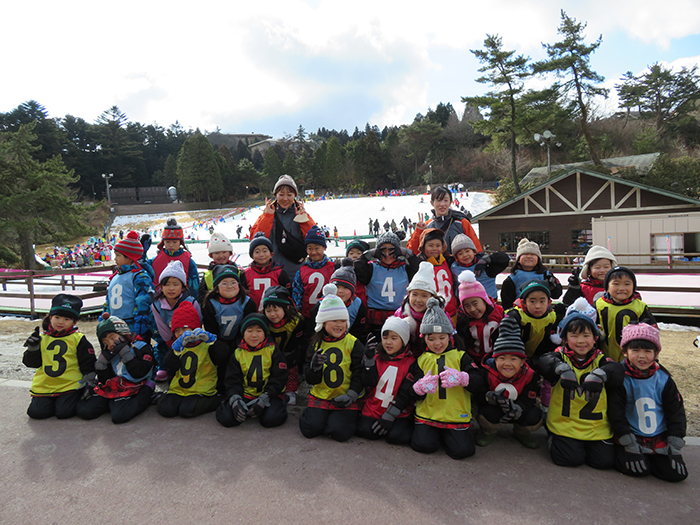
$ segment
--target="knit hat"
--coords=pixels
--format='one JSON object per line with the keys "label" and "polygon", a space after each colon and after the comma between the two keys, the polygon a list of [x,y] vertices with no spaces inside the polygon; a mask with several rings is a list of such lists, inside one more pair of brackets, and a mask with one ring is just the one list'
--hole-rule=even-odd
{"label": "knit hat", "polygon": [[266,289],[263,296],[263,308],[269,304],[273,304],[282,306],[291,305],[291,297],[289,291],[285,287],[277,285],[279,286],[272,286]]}
{"label": "knit hat", "polygon": [[260,328],[264,331],[265,335],[269,335],[269,326],[267,318],[263,315],[258,313],[251,313],[247,315],[242,319],[240,330],[241,334],[245,332],[246,328],[252,325],[261,327]]}
{"label": "knit hat", "polygon": [[218,265],[214,267],[213,272],[213,287],[216,288],[221,281],[226,278],[233,278],[240,284],[241,280],[238,268],[232,265],[225,264],[227,265]]}
{"label": "knit hat", "polygon": [[187,284],[187,279],[185,271],[181,261],[179,260],[171,260],[166,267],[161,273],[159,277],[159,284],[164,282],[165,279],[169,277],[174,277],[178,279],[186,286]]}
{"label": "knit hat", "polygon": [[441,229],[435,228],[428,228],[422,232],[421,237],[420,235],[419,250],[422,252],[426,243],[432,240],[438,240],[442,241],[443,248],[445,244],[444,238],[445,234]]}
{"label": "knit hat", "polygon": [[346,255],[348,255],[350,250],[354,248],[358,249],[363,253],[370,248],[368,243],[364,241],[359,239],[355,239],[348,243],[346,247]]}
{"label": "knit hat", "polygon": [[[393,231],[388,231],[381,234],[378,238],[375,246],[377,251],[384,245],[388,244],[394,247],[395,251],[395,256],[398,258],[401,254],[401,246],[400,241],[398,237]],[[375,256],[379,259],[379,253]]]}
{"label": "knit hat", "polygon": [[580,278],[583,280],[589,278],[590,264],[594,261],[601,259],[606,259],[610,260],[613,267],[617,266],[617,261],[614,255],[610,251],[603,247],[599,246],[592,246],[586,254],[582,267]]}
{"label": "knit hat", "polygon": [[454,332],[454,328],[449,317],[440,306],[438,299],[434,298],[430,298],[427,303],[427,309],[422,320],[420,327],[420,333],[423,334],[444,333],[451,336]]}
{"label": "knit hat", "polygon": [[317,225],[313,225],[306,234],[305,239],[305,245],[314,244],[323,246],[324,248],[327,247],[326,238],[323,232]]}
{"label": "knit hat", "polygon": [[[583,297],[579,297],[566,309],[565,318],[570,315],[577,314],[582,314],[591,319],[596,328],[594,332],[595,335],[597,328],[597,310]],[[557,332],[552,334],[550,338],[556,345],[561,344],[562,341],[561,334],[563,326],[563,319],[559,325]]]}
{"label": "knit hat", "polygon": [[458,275],[459,287],[458,292],[460,303],[468,298],[477,297],[485,301],[487,305],[493,306],[493,302],[486,292],[483,286],[476,278],[475,274],[469,270],[465,270]]}
{"label": "knit hat", "polygon": [[541,254],[539,246],[537,243],[529,241],[527,238],[522,238],[519,243],[517,247],[516,254],[516,263],[522,255],[525,254],[536,254],[541,260]]}
{"label": "knit hat", "polygon": [[218,252],[233,252],[232,244],[228,238],[224,235],[217,232],[211,233],[210,239],[208,245],[208,253],[210,254]]}
{"label": "knit hat", "polygon": [[174,217],[172,217],[167,219],[166,225],[163,230],[162,235],[162,239],[167,239],[184,240],[184,233],[182,228]]}
{"label": "knit hat", "polygon": [[136,261],[141,258],[144,252],[144,248],[139,239],[138,233],[130,230],[124,239],[116,243],[113,251],[120,253],[133,261]]}
{"label": "knit hat", "polygon": [[130,330],[128,324],[121,319],[115,316],[110,316],[107,313],[107,318],[100,321],[97,326],[96,331],[98,342],[101,342],[103,336],[108,333],[113,332],[122,335],[130,335]]}
{"label": "knit hat", "polygon": [[530,293],[537,291],[541,291],[545,293],[550,300],[551,298],[551,291],[547,283],[542,280],[537,279],[526,282],[522,286],[518,297],[524,301]]}
{"label": "knit hat", "polygon": [[528,358],[527,357],[524,344],[521,335],[521,329],[517,320],[509,315],[503,318],[499,328],[498,336],[494,344],[492,352],[492,357],[496,357],[500,355],[515,355],[524,359]]}
{"label": "knit hat", "polygon": [[75,295],[65,294],[62,293],[55,296],[52,300],[49,316],[54,315],[64,316],[74,320],[78,320],[83,303],[81,299]]}
{"label": "knit hat", "polygon": [[437,290],[435,280],[434,268],[432,264],[426,261],[421,261],[418,271],[414,275],[407,289],[407,293],[413,290],[422,290],[427,292],[434,296],[437,296]]}
{"label": "knit hat", "polygon": [[341,260],[341,266],[332,273],[330,280],[330,282],[351,289],[354,294],[355,292],[357,281],[354,266],[354,262],[351,258],[347,257]]}
{"label": "knit hat", "polygon": [[629,324],[623,328],[620,346],[623,348],[632,341],[637,340],[645,340],[650,342],[656,346],[656,355],[660,352],[662,348],[658,329],[646,323],[638,323],[636,324]]}
{"label": "knit hat", "polygon": [[271,242],[265,235],[262,231],[258,231],[254,236],[250,244],[249,251],[249,255],[252,259],[255,249],[259,246],[266,246],[272,254],[273,250],[273,247]]}
{"label": "knit hat", "polygon": [[275,196],[281,186],[288,186],[294,191],[295,195],[298,195],[298,189],[296,184],[292,177],[286,174],[282,174],[279,178],[274,187],[273,192]]}
{"label": "knit hat", "polygon": [[323,287],[323,298],[320,302],[316,319],[316,324],[315,331],[319,332],[323,329],[323,325],[326,321],[343,320],[349,323],[349,315],[346,307],[342,300],[337,295],[337,288],[335,284],[329,283]]}
{"label": "knit hat", "polygon": [[407,319],[391,316],[386,319],[381,329],[382,336],[387,331],[392,331],[398,334],[402,341],[404,346],[407,345],[410,339],[410,325]]}
{"label": "knit hat", "polygon": [[472,239],[468,236],[464,234],[458,234],[452,241],[451,249],[451,253],[454,255],[461,250],[466,249],[471,249],[475,252],[477,252],[476,247]]}
{"label": "knit hat", "polygon": [[179,328],[185,328],[191,330],[198,328],[201,328],[201,320],[200,315],[194,307],[192,303],[188,301],[183,301],[176,309],[173,313],[171,321],[171,330],[174,331]]}
{"label": "knit hat", "polygon": [[633,283],[633,293],[637,288],[637,281],[634,272],[630,269],[626,267],[621,266],[617,266],[609,270],[604,279],[604,290],[607,291],[609,283],[611,279],[611,275],[614,273],[622,272],[627,274],[631,279]]}

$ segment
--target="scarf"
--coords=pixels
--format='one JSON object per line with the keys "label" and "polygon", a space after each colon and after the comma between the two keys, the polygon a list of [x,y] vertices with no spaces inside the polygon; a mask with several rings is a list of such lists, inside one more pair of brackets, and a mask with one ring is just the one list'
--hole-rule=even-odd
{"label": "scarf", "polygon": [[644,370],[640,370],[636,368],[629,363],[627,359],[625,359],[622,364],[623,364],[625,375],[637,379],[645,379],[653,376],[660,367],[660,365],[655,360],[652,364],[648,369]]}
{"label": "scarf", "polygon": [[52,337],[64,337],[74,333],[78,331],[78,327],[74,325],[74,326],[66,330],[59,331],[54,329],[51,326],[44,332],[48,335]]}
{"label": "scarf", "polygon": [[592,362],[602,353],[599,349],[595,348],[590,351],[582,361],[575,355],[574,351],[565,346],[561,347],[557,350],[562,353],[569,358],[574,367],[579,369],[583,369],[591,365]]}

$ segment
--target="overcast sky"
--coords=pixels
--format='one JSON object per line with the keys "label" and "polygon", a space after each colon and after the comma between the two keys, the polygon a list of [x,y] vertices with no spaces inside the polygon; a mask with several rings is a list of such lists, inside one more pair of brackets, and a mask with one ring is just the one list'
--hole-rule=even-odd
{"label": "overcast sky", "polygon": [[[3,2],[0,9],[3,76],[0,85],[0,112],[8,111],[33,98],[46,107],[51,117],[75,116],[93,122],[99,114],[116,104],[133,121],[168,126],[178,120],[183,126],[232,133],[294,134],[300,124],[310,133],[321,127],[352,130],[368,122],[379,126],[407,124],[430,107],[449,102],[462,114],[461,97],[483,94],[487,87],[475,82],[479,65],[469,50],[482,48],[486,34],[501,34],[505,47],[538,60],[545,57],[541,42],[555,43],[562,8],[571,16],[588,23],[588,43],[603,34],[603,42],[591,61],[593,69],[606,77],[606,85],[612,88],[628,69],[637,74],[654,62],[690,66],[700,62],[700,3],[696,0],[600,0],[552,2],[526,0],[477,2],[467,1],[351,1],[301,0],[165,2],[145,0],[112,2],[70,1]],[[601,110],[615,109],[614,100]]]}

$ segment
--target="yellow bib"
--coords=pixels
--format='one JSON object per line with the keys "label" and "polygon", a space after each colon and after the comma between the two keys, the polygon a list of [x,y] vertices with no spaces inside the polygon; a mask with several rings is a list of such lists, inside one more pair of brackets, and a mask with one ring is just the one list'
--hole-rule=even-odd
{"label": "yellow bib", "polygon": [[323,367],[323,377],[322,382],[313,386],[310,393],[316,398],[324,400],[330,400],[338,396],[346,393],[349,388],[351,377],[351,355],[356,339],[353,335],[347,334],[341,341],[333,342],[321,342],[320,347],[328,358]]}
{"label": "yellow bib", "polygon": [[169,393],[185,396],[192,395],[203,395],[210,396],[216,394],[217,370],[209,355],[209,348],[211,344],[203,342],[196,346],[184,348],[179,356],[180,366],[177,372],[171,381],[168,392]]}
{"label": "yellow bib", "polygon": [[239,348],[236,349],[234,354],[241,367],[244,378],[244,391],[245,395],[256,398],[262,394],[268,381],[272,364],[272,356],[275,346],[269,345],[253,352]]}
{"label": "yellow bib", "polygon": [[622,329],[632,322],[636,322],[644,312],[646,304],[639,300],[635,300],[628,304],[624,305],[616,305],[605,301],[600,297],[596,302],[596,307],[601,325],[605,334],[605,339],[602,345],[602,349],[605,355],[620,363],[625,358],[622,354],[620,343],[621,339]]}
{"label": "yellow bib", "polygon": [[[426,394],[425,398],[417,400],[416,411],[416,416],[422,419],[443,423],[468,424],[471,420],[471,395],[464,387],[457,387],[446,389],[439,386],[437,392],[433,394]],[[429,370],[432,375],[436,375],[443,371],[445,367],[461,370],[461,359],[465,352],[457,349],[451,349],[441,354],[437,354],[427,351],[419,356],[417,362],[425,375]]]}
{"label": "yellow bib", "polygon": [[81,387],[80,382],[83,375],[79,368],[79,363],[77,357],[77,346],[84,335],[78,331],[63,337],[53,337],[46,334],[42,335],[40,348],[42,364],[36,371],[32,381],[31,394],[41,396],[52,395],[75,390]]}
{"label": "yellow bib", "polygon": [[522,336],[525,346],[526,353],[528,357],[532,357],[544,338],[549,336],[556,322],[556,312],[550,311],[544,318],[536,318],[531,316],[525,311],[517,307],[520,317],[520,322],[522,329]]}

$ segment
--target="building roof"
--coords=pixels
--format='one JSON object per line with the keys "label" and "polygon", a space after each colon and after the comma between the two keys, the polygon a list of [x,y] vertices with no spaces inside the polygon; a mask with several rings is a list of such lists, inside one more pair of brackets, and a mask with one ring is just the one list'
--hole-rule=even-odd
{"label": "building roof", "polygon": [[[643,173],[649,171],[660,154],[660,152],[647,154],[601,159],[602,166],[612,170],[624,168],[636,167],[638,171]],[[536,182],[549,176],[547,166],[530,169],[532,170],[519,182],[524,183]],[[566,170],[576,168],[593,167],[593,161],[586,161],[574,163],[551,165],[551,171]]]}
{"label": "building roof", "polygon": [[577,169],[571,169],[559,175],[547,180],[528,190],[517,195],[516,196],[473,217],[472,221],[477,221],[495,213],[500,210],[524,198],[541,190],[548,185],[552,185],[574,174],[579,173],[605,180],[613,181],[617,184],[621,184],[644,190],[671,198],[700,207],[700,200],[673,192],[650,186],[616,176],[607,175],[586,169],[579,168]]}

